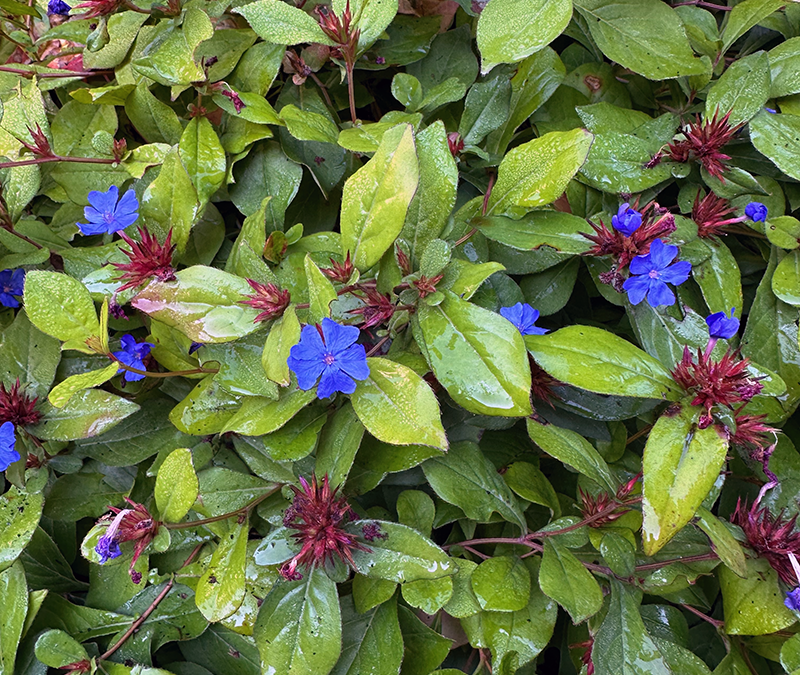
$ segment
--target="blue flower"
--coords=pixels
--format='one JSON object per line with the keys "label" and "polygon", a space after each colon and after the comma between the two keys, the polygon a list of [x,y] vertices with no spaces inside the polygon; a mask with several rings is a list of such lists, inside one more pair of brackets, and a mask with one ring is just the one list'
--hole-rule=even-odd
{"label": "blue flower", "polygon": [[196,342],[192,341],[188,351],[188,355],[192,355],[202,347],[204,346],[204,344],[199,342]]}
{"label": "blue flower", "polygon": [[129,189],[118,202],[118,190],[117,186],[111,186],[107,192],[89,191],[88,198],[91,206],[84,208],[84,216],[90,223],[77,223],[83,235],[90,235],[112,233],[125,229],[137,220],[139,204],[133,190]]}
{"label": "blue flower", "polygon": [[4,471],[13,463],[20,459],[20,455],[15,449],[16,438],[15,431],[15,427],[12,422],[8,421],[0,425],[0,471]]}
{"label": "blue flower", "polygon": [[670,265],[678,253],[678,247],[664,244],[662,240],[656,238],[652,243],[648,254],[635,257],[630,264],[631,277],[624,282],[623,287],[626,292],[631,303],[637,305],[647,297],[648,303],[653,307],[664,305],[672,305],[676,302],[674,293],[668,288],[667,284],[679,285],[686,281],[691,271],[691,264],[687,261],[680,261]]}
{"label": "blue flower", "polygon": [[766,107],[765,106],[764,110],[771,114],[777,114],[777,110],[772,108]]}
{"label": "blue flower", "polygon": [[49,0],[48,5],[48,9],[47,11],[48,15],[68,15],[71,9],[71,7],[62,0]]}
{"label": "blue flower", "polygon": [[[119,362],[133,368],[140,370],[147,370],[143,363],[143,359],[147,356],[154,345],[147,342],[136,343],[135,339],[130,335],[124,335],[121,339],[122,350],[112,352]],[[118,373],[123,373],[123,381],[137,381],[143,379],[145,375],[128,371],[120,368]]]}
{"label": "blue flower", "polygon": [[768,215],[768,209],[763,203],[757,202],[749,202],[745,208],[745,215],[753,221],[756,222],[764,222]]}
{"label": "blue flower", "polygon": [[619,208],[617,215],[612,217],[612,225],[614,229],[629,237],[642,225],[642,214],[634,209],[629,208],[629,203],[624,203]]}
{"label": "blue flower", "polygon": [[328,318],[324,318],[320,329],[312,325],[303,326],[299,343],[292,347],[287,362],[290,369],[296,374],[299,387],[304,390],[312,389],[319,378],[317,396],[322,399],[339,392],[350,394],[354,392],[356,387],[355,380],[363,380],[370,376],[364,346],[356,343],[360,332],[357,327],[340,325]]}
{"label": "blue flower", "polygon": [[738,331],[740,326],[740,320],[734,317],[735,308],[731,308],[730,317],[727,317],[725,312],[720,312],[714,313],[706,318],[706,322],[709,328],[709,333],[711,338],[731,339]]}
{"label": "blue flower", "polygon": [[15,308],[20,306],[19,301],[14,296],[23,296],[25,272],[21,269],[12,270],[7,269],[0,272],[0,304],[9,307]]}
{"label": "blue flower", "polygon": [[530,304],[517,303],[510,307],[504,307],[500,309],[500,314],[514,325],[522,335],[539,335],[547,333],[547,329],[536,327],[535,324],[540,315],[539,311],[533,308]]}
{"label": "blue flower", "polygon": [[100,557],[100,564],[105,564],[108,560],[119,557],[121,553],[118,540],[113,536],[108,536],[107,534],[100,537],[95,547],[95,550]]}
{"label": "blue flower", "polygon": [[784,601],[785,606],[791,610],[796,611],[800,611],[800,586],[791,591],[786,593],[787,597]]}

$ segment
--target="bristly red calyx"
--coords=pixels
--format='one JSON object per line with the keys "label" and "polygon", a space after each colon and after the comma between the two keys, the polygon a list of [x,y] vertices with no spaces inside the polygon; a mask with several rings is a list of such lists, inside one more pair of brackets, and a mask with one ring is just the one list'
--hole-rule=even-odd
{"label": "bristly red calyx", "polygon": [[364,316],[364,322],[361,328],[368,328],[388,321],[394,314],[396,307],[389,296],[385,295],[370,287],[363,287],[359,289],[365,294],[364,302],[364,306],[348,311],[351,314]]}
{"label": "bristly red calyx", "polygon": [[4,384],[0,382],[0,423],[11,422],[16,426],[22,426],[33,425],[39,422],[41,414],[36,408],[38,397],[30,397],[21,390],[20,380],[17,378],[15,383],[8,390]]}
{"label": "bristly red calyx", "polygon": [[785,521],[783,511],[775,518],[766,506],[758,510],[758,502],[748,508],[748,503],[739,499],[735,510],[730,519],[732,523],[741,527],[747,539],[748,545],[761,557],[766,559],[784,582],[794,587],[797,582],[788,554],[800,555],[800,532],[795,532],[796,515]]}
{"label": "bristly red calyx", "polygon": [[[630,510],[625,503],[637,483],[642,478],[640,473],[624,484],[619,486],[614,497],[605,492],[601,492],[594,496],[579,489],[579,493],[581,501],[581,512],[584,519],[590,519],[588,526],[596,528],[601,527],[619,518]],[[611,512],[601,516],[595,517],[607,510]],[[615,503],[619,507],[615,510],[611,508]]]}
{"label": "bristly red calyx", "polygon": [[699,191],[693,205],[691,214],[692,220],[698,225],[698,236],[702,238],[710,238],[721,234],[724,226],[745,221],[745,217],[731,217],[736,211],[726,199],[719,197],[710,191],[701,201]]}
{"label": "bristly red calyx", "polygon": [[726,168],[725,162],[731,157],[721,152],[722,148],[728,143],[743,125],[741,124],[733,126],[729,125],[730,111],[719,119],[717,110],[712,118],[704,121],[698,116],[695,121],[685,126],[682,132],[683,139],[669,144],[666,153],[673,162],[685,163],[693,160],[700,162],[710,175],[724,182],[723,174]]}
{"label": "bristly red calyx", "polygon": [[342,283],[347,283],[351,278],[355,269],[352,263],[350,251],[348,250],[344,263],[339,263],[334,259],[330,257],[331,267],[329,268],[322,268],[321,271],[330,279],[335,282]]}
{"label": "bristly red calyx", "polygon": [[163,245],[159,243],[157,237],[141,226],[137,228],[142,241],[136,242],[120,230],[120,235],[131,250],[120,249],[129,259],[130,263],[112,263],[114,267],[123,272],[116,280],[126,282],[117,289],[117,294],[129,288],[135,288],[152,279],[156,279],[163,282],[175,280],[175,270],[172,264],[172,258],[176,246],[171,243],[172,232],[171,228]]}
{"label": "bristly red calyx", "polygon": [[584,237],[593,242],[594,246],[583,255],[600,256],[611,255],[615,260],[617,274],[637,256],[649,253],[650,246],[654,240],[667,236],[676,230],[674,216],[660,207],[654,202],[650,202],[641,210],[642,220],[642,225],[629,236],[616,229],[609,229],[601,219],[598,225],[589,221],[595,234],[582,233]]}
{"label": "bristly red calyx", "polygon": [[281,316],[290,302],[291,296],[289,291],[279,289],[276,285],[271,283],[263,284],[251,279],[247,279],[248,283],[255,292],[253,295],[246,296],[248,300],[241,301],[241,303],[262,311],[254,318],[254,323],[274,319]]}
{"label": "bristly red calyx", "polygon": [[737,408],[740,404],[749,402],[764,386],[748,374],[749,359],[740,357],[739,350],[728,350],[719,361],[715,361],[706,353],[698,349],[696,361],[689,348],[685,347],[681,361],[676,366],[672,373],[674,379],[688,394],[695,396],[690,404],[704,407],[707,412],[700,417],[699,425],[700,429],[707,428],[712,422],[712,409],[716,406],[725,406],[732,409]]}
{"label": "bristly red calyx", "polygon": [[[339,487],[331,489],[327,474],[320,485],[314,475],[309,483],[305,478],[300,477],[301,488],[290,486],[295,495],[292,503],[285,513],[283,523],[287,527],[298,531],[292,535],[301,545],[301,551],[279,569],[281,574],[286,580],[299,580],[303,575],[296,569],[301,565],[307,568],[316,565],[321,566],[336,559],[355,568],[352,551],[370,551],[367,547],[357,541],[356,537],[342,529],[355,516],[345,497],[337,494]],[[380,536],[380,532],[368,532],[373,539]]]}

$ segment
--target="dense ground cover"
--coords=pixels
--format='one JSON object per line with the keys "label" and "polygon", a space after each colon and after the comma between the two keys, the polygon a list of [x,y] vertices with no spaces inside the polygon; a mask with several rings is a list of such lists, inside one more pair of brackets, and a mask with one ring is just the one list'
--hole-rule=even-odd
{"label": "dense ground cover", "polygon": [[800,672],[798,532],[800,359],[800,222],[792,215],[800,206],[800,3],[771,0],[665,2],[654,0],[337,0],[331,3],[227,0],[87,0],[81,3],[0,0],[0,470],[0,674],[75,673],[213,675],[645,674],[736,675]]}

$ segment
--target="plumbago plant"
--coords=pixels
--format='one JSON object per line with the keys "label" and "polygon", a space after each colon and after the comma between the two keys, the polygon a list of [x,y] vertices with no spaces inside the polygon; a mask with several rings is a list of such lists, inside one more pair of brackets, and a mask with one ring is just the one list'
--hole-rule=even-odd
{"label": "plumbago plant", "polygon": [[794,527],[800,507],[800,347],[800,188],[800,5],[789,0],[714,1],[608,0],[304,0],[152,0],[0,0],[0,471],[0,674],[93,673],[152,675],[452,675],[456,673],[612,675],[800,673],[800,532]]}

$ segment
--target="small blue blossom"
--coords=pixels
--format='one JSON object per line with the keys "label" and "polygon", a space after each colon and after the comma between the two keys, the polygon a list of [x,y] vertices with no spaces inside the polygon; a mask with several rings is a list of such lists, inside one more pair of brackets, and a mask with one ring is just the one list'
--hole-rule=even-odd
{"label": "small blue blossom", "polygon": [[648,303],[653,307],[664,305],[673,305],[675,301],[675,295],[666,284],[679,285],[686,281],[691,271],[691,264],[687,261],[681,261],[670,264],[678,254],[678,247],[664,244],[662,240],[656,238],[652,243],[648,254],[635,257],[630,264],[631,277],[624,282],[623,287],[626,292],[631,303],[637,305],[647,297]]}
{"label": "small blue blossom", "polygon": [[71,7],[62,0],[49,0],[48,5],[48,9],[47,11],[48,15],[68,15],[71,9]]}
{"label": "small blue blossom", "polygon": [[771,114],[777,114],[777,110],[772,108],[766,107],[765,106],[764,110]]}
{"label": "small blue blossom", "polygon": [[[121,339],[122,350],[112,352],[119,362],[133,368],[140,370],[147,370],[143,363],[143,359],[147,356],[154,345],[151,343],[145,342],[137,343],[131,335],[124,335]],[[123,374],[123,381],[137,381],[143,379],[145,375],[128,371],[120,368],[118,372]]]}
{"label": "small blue blossom", "polygon": [[539,335],[547,333],[547,329],[536,327],[535,324],[541,313],[529,304],[517,303],[509,307],[504,307],[500,309],[500,314],[514,325],[522,335]]}
{"label": "small blue blossom", "polygon": [[21,305],[15,296],[23,296],[25,273],[22,269],[11,270],[7,269],[0,272],[0,304],[9,307],[16,308]]}
{"label": "small blue blossom", "polygon": [[111,536],[103,535],[99,539],[95,547],[95,550],[100,557],[100,564],[104,564],[109,560],[121,556],[121,551],[117,539]]}
{"label": "small blue blossom", "polygon": [[624,203],[619,208],[617,215],[612,217],[612,225],[614,229],[629,237],[642,225],[642,214],[634,209],[630,208],[629,203]]}
{"label": "small blue blossom", "polygon": [[757,202],[749,202],[745,208],[745,215],[753,221],[756,222],[764,222],[768,215],[768,209],[763,203]]}
{"label": "small blue blossom", "polygon": [[303,390],[310,390],[319,381],[317,395],[320,399],[330,397],[336,392],[352,394],[357,386],[354,380],[363,380],[370,376],[364,346],[356,343],[360,332],[357,327],[341,325],[328,318],[324,318],[320,329],[312,325],[303,326],[299,343],[292,347],[287,362],[290,369],[296,374],[299,387]]}
{"label": "small blue blossom", "polygon": [[204,346],[204,344],[199,342],[195,342],[193,341],[190,346],[188,352],[189,355],[192,355],[202,347]]}
{"label": "small blue blossom", "polygon": [[724,311],[711,314],[705,319],[709,329],[710,337],[718,339],[729,339],[734,336],[738,332],[740,325],[740,320],[734,317],[735,308],[732,307],[729,318]]}
{"label": "small blue blossom", "polygon": [[15,449],[16,438],[15,431],[15,427],[12,422],[8,421],[0,425],[0,471],[4,471],[13,463],[20,459],[20,455]]}
{"label": "small blue blossom", "polygon": [[791,610],[796,611],[800,611],[800,586],[791,591],[787,592],[787,596],[784,602],[785,606]]}
{"label": "small blue blossom", "polygon": [[117,186],[111,186],[107,192],[90,191],[87,198],[91,205],[84,208],[84,216],[90,223],[76,223],[83,235],[109,234],[125,229],[137,220],[139,204],[134,191],[130,189],[118,200],[119,192]]}

